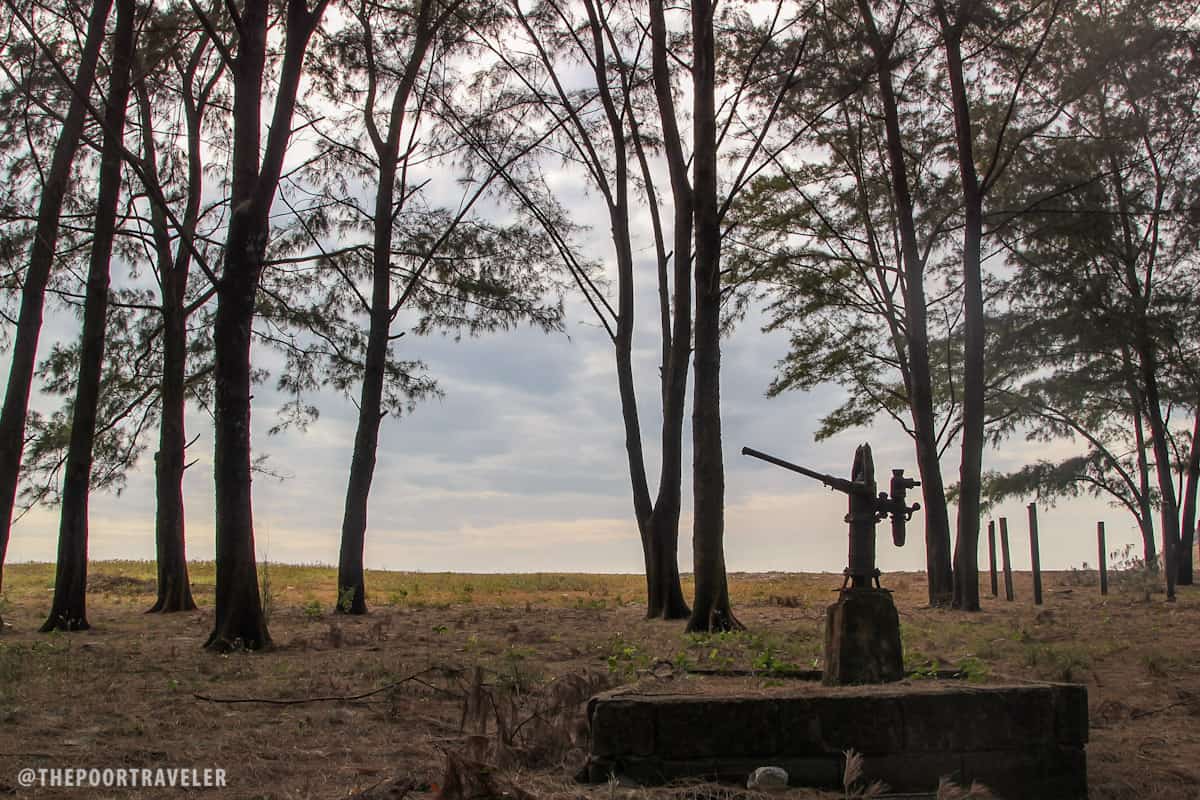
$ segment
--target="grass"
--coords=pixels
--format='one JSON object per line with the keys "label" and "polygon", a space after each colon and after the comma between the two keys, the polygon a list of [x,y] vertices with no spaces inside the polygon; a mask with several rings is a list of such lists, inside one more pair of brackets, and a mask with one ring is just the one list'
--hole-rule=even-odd
{"label": "grass", "polygon": [[[828,574],[730,574],[732,604],[747,631],[710,635],[687,635],[683,623],[644,619],[644,579],[638,575],[424,573],[369,571],[366,577],[370,614],[364,617],[336,616],[336,571],[328,566],[272,564],[266,569],[274,648],[263,653],[217,656],[200,650],[212,622],[213,563],[190,564],[199,612],[161,616],[141,614],[153,602],[155,569],[151,562],[122,561],[91,564],[88,633],[36,634],[48,606],[55,572],[51,564],[14,564],[5,569],[5,631],[0,636],[0,783],[24,765],[5,753],[43,753],[96,763],[148,764],[152,753],[178,753],[190,763],[236,764],[234,796],[254,796],[269,786],[271,798],[337,797],[403,771],[432,786],[443,779],[444,751],[460,742],[462,710],[446,697],[479,668],[494,691],[551,710],[551,690],[563,680],[667,682],[684,671],[750,670],[768,687],[790,670],[821,667],[824,613],[842,577]],[[1031,606],[1029,574],[1018,573],[1016,603],[983,596],[983,612],[969,615],[927,606],[924,580],[917,574],[885,575],[900,612],[907,665],[920,672],[958,668],[974,681],[1069,680],[1088,684],[1093,726],[1089,760],[1092,800],[1192,800],[1200,774],[1200,741],[1191,735],[1200,706],[1190,688],[1200,677],[1200,593],[1182,586],[1177,604],[1146,602],[1142,581],[1117,582],[1107,599],[1076,573],[1047,573],[1045,607]],[[330,703],[301,707],[212,706],[192,696],[287,698],[355,694],[391,684],[429,665],[443,665],[462,677],[402,686],[359,703]],[[680,795],[646,790],[587,790],[572,784],[567,767],[542,765],[523,774],[524,786],[541,798],[603,800],[679,799]],[[521,731],[532,734],[536,719]]]}

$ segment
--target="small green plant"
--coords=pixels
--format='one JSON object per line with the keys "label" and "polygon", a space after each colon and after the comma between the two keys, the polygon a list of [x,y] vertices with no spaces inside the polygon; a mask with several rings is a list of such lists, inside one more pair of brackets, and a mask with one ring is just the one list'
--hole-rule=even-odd
{"label": "small green plant", "polygon": [[962,659],[958,665],[958,669],[965,677],[968,682],[977,683],[982,683],[986,681],[990,673],[988,666],[978,657],[971,656]]}
{"label": "small green plant", "polygon": [[319,600],[312,599],[307,602],[303,608],[303,612],[306,617],[311,620],[319,619],[323,614],[324,609]]}
{"label": "small green plant", "polygon": [[439,624],[432,627],[433,633],[438,634],[444,634],[449,628],[444,624]]}
{"label": "small green plant", "polygon": [[536,655],[536,651],[511,645],[502,655],[497,670],[497,682],[499,687],[518,695],[530,693],[545,681],[545,676],[531,661],[530,656]]}
{"label": "small green plant", "polygon": [[1050,645],[1039,645],[1029,649],[1026,654],[1026,664],[1044,679],[1063,682],[1077,682],[1084,679],[1086,671],[1091,668],[1091,660],[1087,653],[1075,647],[1057,647]]}
{"label": "small green plant", "polygon": [[636,676],[638,671],[649,667],[652,660],[649,654],[644,653],[634,644],[626,640],[618,633],[610,642],[607,649],[608,653],[606,660],[609,672],[623,679],[630,679]]}
{"label": "small green plant", "polygon": [[271,564],[264,554],[260,571],[260,595],[264,622],[269,623],[276,605],[277,598],[271,579]]}
{"label": "small green plant", "polygon": [[940,667],[938,659],[930,657],[917,650],[911,650],[904,653],[904,668],[909,677],[920,680],[931,680],[937,678]]}
{"label": "small green plant", "polygon": [[356,592],[355,587],[351,586],[339,587],[338,595],[337,608],[343,613],[349,613],[353,607],[353,603]]}
{"label": "small green plant", "polygon": [[757,673],[776,674],[788,671],[790,667],[787,663],[778,658],[775,648],[769,645],[767,645],[756,655],[752,663],[752,669]]}

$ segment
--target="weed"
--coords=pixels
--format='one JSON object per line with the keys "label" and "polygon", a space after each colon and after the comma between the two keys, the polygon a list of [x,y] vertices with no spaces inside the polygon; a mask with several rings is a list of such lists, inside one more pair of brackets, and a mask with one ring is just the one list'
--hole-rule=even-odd
{"label": "weed", "polygon": [[1147,672],[1151,677],[1160,678],[1165,678],[1169,677],[1169,668],[1172,666],[1171,659],[1159,651],[1155,650],[1150,650],[1142,655],[1142,663]]}
{"label": "weed", "polygon": [[775,674],[788,671],[793,668],[789,664],[778,658],[774,647],[767,645],[757,654],[752,663],[752,669],[756,672],[771,674]]}
{"label": "weed", "polygon": [[271,565],[268,559],[264,556],[260,571],[260,595],[264,622],[269,623],[276,605],[277,597],[271,580]]}
{"label": "weed", "polygon": [[1065,682],[1077,682],[1083,680],[1085,673],[1091,666],[1091,660],[1087,653],[1076,647],[1057,647],[1050,645],[1039,645],[1029,649],[1026,654],[1026,664],[1041,677],[1050,680]]}
{"label": "weed", "polygon": [[304,605],[303,610],[305,617],[311,620],[319,619],[323,614],[324,608],[318,599],[311,599]]}
{"label": "weed", "polygon": [[617,634],[609,643],[607,650],[608,654],[606,660],[610,674],[626,680],[634,678],[638,671],[649,668],[652,662],[650,655],[640,650],[636,645],[625,640],[621,634]]}
{"label": "weed", "polygon": [[843,787],[845,800],[866,800],[879,797],[888,791],[889,787],[880,781],[873,781],[869,783],[864,783],[863,778],[864,760],[861,754],[852,749],[844,750],[845,762],[843,774]]}
{"label": "weed", "polygon": [[1134,545],[1131,543],[1118,550],[1114,550],[1110,555],[1112,565],[1109,571],[1109,584],[1123,593],[1139,596],[1148,601],[1151,594],[1165,591],[1160,584],[1161,577],[1155,564],[1148,564],[1134,554]]}
{"label": "weed", "polygon": [[942,777],[939,781],[935,800],[989,800],[995,797],[986,786],[973,781],[969,787],[963,788],[946,777]]}
{"label": "weed", "polygon": [[986,681],[989,676],[990,671],[986,663],[979,657],[971,656],[962,659],[958,665],[958,670],[964,674],[968,682],[977,683],[982,683]]}
{"label": "weed", "polygon": [[1077,568],[1073,566],[1069,568],[1068,572],[1064,574],[1061,580],[1064,585],[1079,587],[1094,587],[1099,585],[1099,574],[1098,570],[1089,568],[1088,562],[1083,562],[1081,566]]}
{"label": "weed", "polygon": [[929,680],[936,679],[940,666],[938,659],[927,656],[919,650],[909,650],[904,653],[904,665],[905,671],[910,677],[920,680]]}
{"label": "weed", "polygon": [[497,686],[503,690],[519,695],[527,694],[545,682],[545,673],[532,664],[531,656],[535,656],[537,652],[530,649],[511,646],[502,655],[497,670]]}

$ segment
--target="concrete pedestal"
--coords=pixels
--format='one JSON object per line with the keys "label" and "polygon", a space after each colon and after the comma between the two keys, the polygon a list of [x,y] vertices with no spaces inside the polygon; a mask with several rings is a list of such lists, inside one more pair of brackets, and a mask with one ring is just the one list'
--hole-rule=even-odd
{"label": "concrete pedestal", "polygon": [[904,677],[898,613],[889,591],[878,589],[856,588],[843,590],[838,601],[829,607],[826,617],[824,684],[832,686],[854,684],[871,684],[898,681]]}
{"label": "concrete pedestal", "polygon": [[757,767],[777,766],[787,770],[790,785],[841,791],[847,749],[863,754],[863,781],[884,781],[892,792],[932,799],[943,776],[965,786],[978,780],[1003,800],[1087,800],[1086,743],[1088,735],[1087,692],[1083,686],[1057,684],[975,685],[956,680],[908,680],[881,686],[826,687],[812,680],[690,678],[604,692],[590,701],[591,755],[583,776],[591,782],[605,782],[615,775],[649,786],[684,779],[729,781],[742,785]]}

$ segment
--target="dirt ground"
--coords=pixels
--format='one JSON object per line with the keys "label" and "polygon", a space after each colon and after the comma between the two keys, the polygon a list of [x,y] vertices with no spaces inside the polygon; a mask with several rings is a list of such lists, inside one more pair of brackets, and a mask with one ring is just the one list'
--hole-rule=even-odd
{"label": "dirt ground", "polygon": [[[688,671],[751,669],[768,681],[789,669],[819,669],[823,615],[840,575],[737,574],[730,577],[735,609],[747,632],[709,636],[685,635],[682,623],[644,620],[640,576],[369,573],[370,615],[352,618],[334,614],[333,569],[270,565],[266,595],[274,646],[265,652],[218,655],[200,650],[212,622],[212,564],[192,568],[199,611],[172,615],[144,615],[153,599],[153,565],[115,561],[92,565],[88,632],[37,634],[49,606],[54,571],[47,565],[7,566],[0,638],[0,795],[61,798],[202,796],[244,798],[410,797],[414,800],[493,789],[517,798],[717,796],[696,786],[654,791],[618,786],[583,787],[572,781],[587,749],[583,702],[594,691],[635,680],[686,681]],[[1044,606],[1033,606],[1030,576],[1017,574],[1015,603],[991,598],[984,575],[984,610],[974,615],[927,607],[923,577],[911,573],[885,576],[900,609],[907,667],[920,672],[958,668],[977,680],[1043,679],[1086,683],[1090,705],[1089,782],[1091,800],[1197,800],[1200,796],[1200,589],[1181,587],[1178,602],[1168,605],[1144,575],[1116,575],[1110,596],[1101,598],[1092,572],[1047,573]],[[223,768],[225,789],[79,789],[19,786],[22,768]],[[787,798],[834,797],[795,789]],[[472,761],[495,765],[481,773]]]}

